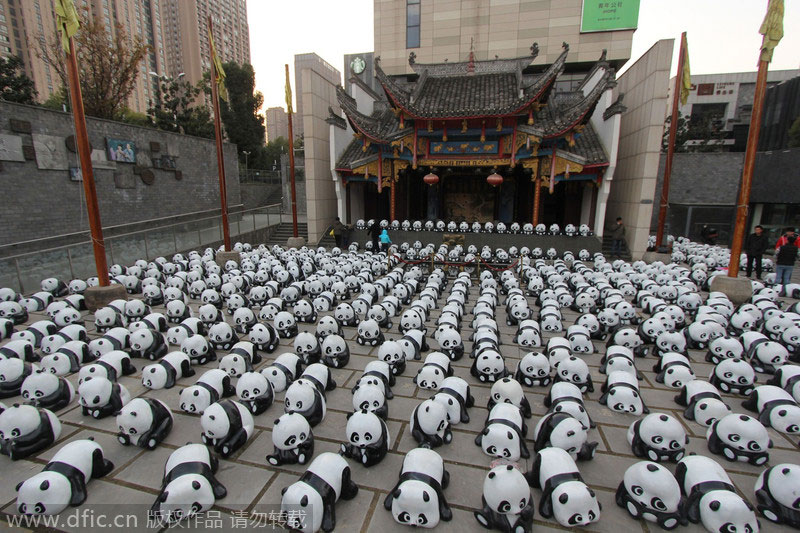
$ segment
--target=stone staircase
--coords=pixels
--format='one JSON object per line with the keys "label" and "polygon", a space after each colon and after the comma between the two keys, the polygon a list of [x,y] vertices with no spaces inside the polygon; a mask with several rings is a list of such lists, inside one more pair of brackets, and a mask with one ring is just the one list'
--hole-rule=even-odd
{"label": "stone staircase", "polygon": [[[275,227],[271,233],[266,243],[266,244],[271,245],[277,244],[280,245],[285,246],[289,238],[293,236],[293,226],[292,222],[283,222]],[[298,234],[305,239],[308,240],[308,232],[307,223],[302,223],[298,222]]]}
{"label": "stone staircase", "polygon": [[[608,260],[612,260],[612,240],[610,236],[604,234],[602,241],[602,253]],[[629,249],[628,249],[626,241],[623,240],[623,248],[620,255],[623,260],[627,261],[631,261],[632,257]]]}

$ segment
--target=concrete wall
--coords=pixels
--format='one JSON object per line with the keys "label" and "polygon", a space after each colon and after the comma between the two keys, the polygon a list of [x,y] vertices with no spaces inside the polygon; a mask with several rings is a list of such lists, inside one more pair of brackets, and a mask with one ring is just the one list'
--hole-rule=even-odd
{"label": "concrete wall", "polygon": [[[215,142],[211,140],[181,135],[110,121],[89,118],[87,122],[89,138],[98,161],[93,165],[102,226],[129,224],[155,218],[170,217],[219,208],[219,196]],[[0,182],[3,186],[3,208],[0,217],[0,245],[88,230],[88,225],[82,183],[70,180],[69,167],[78,167],[77,154],[65,149],[65,139],[74,133],[72,115],[36,107],[0,102],[0,134],[7,143],[21,143],[28,151],[35,150],[35,160],[13,161],[14,156],[0,154]],[[225,144],[228,205],[240,205],[240,188],[235,144]],[[137,149],[137,165],[106,160],[106,137],[134,141]],[[176,157],[177,169],[182,170],[182,179],[177,181],[175,172],[152,168],[152,158],[167,154]],[[147,186],[134,171],[136,165],[153,172],[154,182]],[[11,132],[11,120],[29,122],[31,133]],[[160,143],[160,152],[151,151],[152,142]]]}
{"label": "concrete wall", "polygon": [[624,102],[627,108],[621,119],[619,149],[615,174],[608,201],[606,220],[612,220],[621,215],[627,228],[627,244],[635,260],[645,252],[650,226],[663,130],[669,77],[674,39],[660,40],[619,78],[615,94],[625,93]]}
{"label": "concrete wall", "polygon": [[263,206],[275,203],[280,203],[281,199],[279,191],[282,187],[277,184],[253,183],[242,183],[240,186],[241,202],[243,205],[243,209],[249,209]]}
{"label": "concrete wall", "polygon": [[337,198],[334,184],[331,175],[330,138],[330,126],[325,120],[328,116],[328,106],[332,107],[336,113],[341,113],[336,97],[335,85],[314,70],[304,68],[301,73],[302,81],[303,116],[305,151],[305,187],[307,210],[308,234],[309,242],[316,243],[322,237],[325,230],[337,215]]}

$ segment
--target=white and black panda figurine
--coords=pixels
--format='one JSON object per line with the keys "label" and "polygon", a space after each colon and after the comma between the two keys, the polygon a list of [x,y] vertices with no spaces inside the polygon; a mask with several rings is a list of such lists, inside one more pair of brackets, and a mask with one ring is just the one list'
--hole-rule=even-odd
{"label": "white and black panda figurine", "polygon": [[396,341],[381,341],[381,344],[378,350],[378,360],[383,361],[389,364],[393,375],[402,375],[406,368],[406,356],[402,346]]}
{"label": "white and black panda figurine", "polygon": [[172,429],[173,423],[173,417],[169,408],[160,400],[140,397],[132,400],[124,406],[116,418],[116,423],[119,428],[118,439],[121,444],[126,445],[132,444],[148,450],[153,450],[166,438]]}
{"label": "white and black panda figurine", "polygon": [[448,356],[451,361],[456,361],[462,358],[464,353],[464,345],[460,334],[454,329],[446,329],[440,333],[437,340],[440,346],[440,351]]}
{"label": "white and black panda figurine", "polygon": [[357,333],[357,337],[356,341],[361,345],[366,345],[375,346],[384,343],[385,337],[377,322],[373,319],[366,319],[358,323]]}
{"label": "white and black panda figurine", "polygon": [[549,385],[551,380],[550,371],[550,364],[546,355],[540,352],[529,352],[519,361],[514,374],[514,379],[524,385],[529,387],[536,386],[545,386]]}
{"label": "white and black panda figurine", "polygon": [[506,367],[504,358],[496,349],[485,349],[474,358],[470,371],[471,375],[483,382],[492,383],[509,375],[510,373]]}
{"label": "white and black panda figurine", "polygon": [[766,469],[759,476],[755,485],[755,494],[757,502],[757,510],[769,520],[777,524],[783,524],[800,530],[800,465],[784,463]]}
{"label": "white and black panda figurine", "polygon": [[311,427],[303,415],[296,413],[286,413],[275,420],[271,435],[275,453],[266,456],[267,462],[274,466],[286,464],[305,464],[312,458],[314,450],[314,439]]}
{"label": "white and black panda figurine", "polygon": [[197,334],[189,337],[182,342],[180,348],[182,352],[189,356],[191,362],[198,365],[202,365],[208,362],[217,360],[216,351],[208,340],[203,335]]}
{"label": "white and black panda figurine", "polygon": [[[336,525],[335,514],[335,504],[339,499],[351,500],[358,494],[358,487],[351,478],[351,470],[346,460],[338,454],[325,452],[318,455],[296,482],[282,490],[281,510],[287,517],[286,528],[293,531],[314,532],[321,530],[328,532],[333,531]],[[305,510],[305,513],[298,513],[297,510]]]}
{"label": "white and black panda figurine", "polygon": [[384,420],[372,412],[361,410],[348,415],[348,419],[345,432],[348,443],[341,444],[341,452],[344,456],[352,459],[367,467],[380,463],[387,454],[389,442],[388,428]]}
{"label": "white and black panda figurine", "polygon": [[208,340],[214,350],[231,350],[235,344],[239,342],[239,338],[235,330],[230,325],[225,322],[218,322],[210,327],[208,331]]}
{"label": "white and black panda figurine", "polygon": [[219,368],[227,373],[232,377],[239,377],[244,373],[253,371],[253,365],[260,363],[261,358],[253,344],[247,341],[241,341],[234,345],[229,354],[225,355],[220,361]]}
{"label": "white and black panda figurine", "polygon": [[688,358],[682,354],[671,352],[662,354],[657,364],[653,366],[653,371],[657,373],[656,378],[656,382],[664,384],[670,388],[677,389],[681,388],[683,384],[694,379],[695,375]]}
{"label": "white and black panda figurine", "polygon": [[496,529],[506,533],[530,533],[533,523],[534,514],[533,501],[528,484],[523,473],[511,465],[500,465],[490,470],[484,481],[482,499],[483,509],[474,512],[475,519],[484,527],[488,529]]}
{"label": "white and black panda figurine", "polygon": [[395,521],[402,525],[426,528],[434,528],[442,521],[452,521],[452,512],[444,496],[443,490],[449,485],[449,474],[445,469],[444,462],[439,454],[432,450],[424,448],[415,448],[406,453],[397,483],[384,500],[384,508],[390,511]]}
{"label": "white and black panda figurine", "polygon": [[558,523],[565,527],[586,526],[599,520],[601,507],[593,490],[585,484],[574,461],[568,452],[560,448],[550,447],[538,451],[531,470],[525,476],[530,486],[542,489],[542,495],[539,506],[540,514],[546,518],[554,517]]}
{"label": "white and black panda figurine", "polygon": [[422,402],[414,408],[410,420],[410,427],[411,435],[421,447],[430,448],[434,448],[451,442],[453,437],[448,418],[448,413],[446,408],[443,404],[431,399]]}
{"label": "white and black panda figurine", "polygon": [[[18,339],[16,340],[11,340],[0,348],[0,358],[16,358],[28,362],[36,362],[40,359],[34,350],[34,346],[28,339]],[[54,349],[47,352],[48,353],[54,352],[56,350]]]}
{"label": "white and black panda figurine", "polygon": [[114,350],[103,355],[91,364],[80,367],[78,375],[79,379],[79,384],[89,378],[98,376],[107,378],[112,381],[116,381],[120,377],[133,374],[136,370],[131,362],[131,358],[129,354],[121,350]]}
{"label": "white and black panda figurine", "polygon": [[448,356],[441,352],[430,352],[426,357],[424,363],[412,380],[418,387],[428,390],[437,390],[443,380],[447,377],[452,375],[453,371],[450,365],[450,360]]}
{"label": "white and black panda figurine", "polygon": [[745,360],[736,358],[737,359],[722,359],[713,369],[709,381],[713,385],[723,392],[730,394],[737,394],[743,396],[749,396],[754,388],[757,379],[754,368]]}
{"label": "white and black panda figurine", "polygon": [[0,398],[9,398],[19,395],[21,390],[22,385],[27,377],[39,370],[39,366],[17,358],[10,358],[8,359],[0,359]]}
{"label": "white and black panda figurine", "polygon": [[601,389],[603,393],[599,399],[599,403],[608,407],[614,411],[631,414],[638,416],[642,414],[647,414],[650,412],[644,402],[640,392],[636,376],[624,371],[615,371],[608,374],[606,381]]}
{"label": "white and black panda figurine", "polygon": [[195,384],[180,391],[180,409],[191,414],[202,414],[207,407],[223,398],[233,395],[235,391],[230,382],[230,376],[222,370],[216,369],[211,369],[202,374],[198,379]]}
{"label": "white and black panda figurine", "polygon": [[627,434],[627,439],[635,456],[658,462],[667,461],[676,462],[684,457],[689,440],[682,424],[672,416],[662,413],[652,413],[641,419],[634,421],[629,427]]}
{"label": "white and black panda figurine", "polygon": [[392,399],[393,395],[391,388],[396,382],[395,376],[392,374],[390,365],[384,361],[370,361],[365,366],[363,374],[356,383],[356,386],[363,384],[373,384],[382,388],[386,399]]}
{"label": "white and black panda figurine", "polygon": [[469,423],[470,417],[467,409],[474,405],[474,398],[471,393],[469,384],[464,379],[455,376],[451,376],[444,379],[432,399],[437,402],[441,403],[446,409],[448,422],[452,425],[456,425],[459,423]]}
{"label": "white and black panda figurine", "polygon": [[43,370],[30,374],[21,385],[21,394],[28,404],[41,408],[57,411],[69,405],[75,396],[75,391],[71,383],[65,379]]}
{"label": "white and black panda figurine", "polygon": [[751,504],[739,496],[733,484],[724,469],[715,461],[709,457],[698,455],[689,455],[679,462],[676,469],[676,479],[686,500],[686,512],[688,520],[694,523],[701,523],[709,532],[732,531],[759,532],[759,524]]}
{"label": "white and black panda figurine", "polygon": [[78,392],[83,415],[99,419],[118,414],[124,405],[130,401],[130,394],[125,386],[117,382],[113,382],[103,377],[91,377],[79,385]]}
{"label": "white and black panda figurine", "polygon": [[274,392],[279,393],[284,392],[288,386],[292,382],[299,376],[302,371],[302,361],[294,352],[287,352],[280,355],[274,360],[272,364],[264,368],[260,372],[271,381]]}
{"label": "white and black panda figurine", "polygon": [[350,359],[350,351],[347,343],[342,336],[336,334],[332,334],[325,337],[321,342],[321,359],[325,365],[335,368],[342,368],[348,364]]}
{"label": "white and black panda figurine", "polygon": [[227,489],[213,476],[218,468],[218,460],[204,444],[187,444],[172,452],[165,463],[163,479],[160,492],[150,510],[151,516],[160,525],[174,525],[186,518],[210,509],[218,499],[224,498],[227,494]]}
{"label": "white and black panda figurine", "polygon": [[517,407],[525,418],[531,418],[531,408],[529,403],[519,382],[509,376],[495,382],[491,389],[487,407],[490,411],[497,403],[508,403]]}
{"label": "white and black panda figurine", "polygon": [[0,453],[7,456],[12,460],[19,460],[35,454],[50,447],[61,435],[62,426],[56,415],[52,411],[28,405],[15,404],[0,412]]}
{"label": "white and black panda figurine", "polygon": [[692,380],[684,385],[679,394],[674,398],[677,404],[685,407],[684,415],[687,419],[696,421],[702,425],[707,427],[715,420],[723,417],[730,413],[730,409],[722,400],[718,390],[715,386],[706,381],[700,380]]}
{"label": "white and black panda figurine", "polygon": [[374,413],[385,421],[388,417],[388,404],[384,394],[384,389],[376,384],[357,384],[353,389],[352,404],[355,411],[362,410]]}
{"label": "white and black panda figurine", "polygon": [[246,406],[254,416],[261,414],[271,406],[274,400],[274,392],[271,383],[263,374],[256,372],[245,372],[238,378],[236,386],[236,394],[240,402]]}
{"label": "white and black panda figurine", "polygon": [[780,387],[772,385],[764,385],[755,388],[747,400],[741,405],[750,411],[758,413],[758,419],[765,426],[771,427],[777,431],[789,435],[800,435],[800,407],[791,395]]}
{"label": "white and black panda figurine", "polygon": [[225,458],[229,457],[245,444],[254,432],[254,420],[249,410],[241,403],[228,399],[224,399],[212,404],[204,410],[201,419],[202,434],[201,438],[204,444],[214,447],[215,451]]}
{"label": "white and black panda figurine", "polygon": [[800,402],[800,365],[784,365],[776,370],[776,372],[767,383],[767,384],[779,386],[791,394],[795,400],[795,401]]}
{"label": "white and black panda figurine", "polygon": [[584,360],[574,356],[569,356],[559,361],[554,365],[555,375],[554,381],[558,382],[565,381],[575,384],[583,393],[594,391],[593,383],[588,366]]}
{"label": "white and black panda figurine", "polygon": [[745,354],[747,359],[756,371],[761,373],[774,374],[777,369],[788,361],[789,355],[787,348],[778,342],[764,339],[760,339],[751,343],[747,349]]}
{"label": "white and black panda figurine", "polygon": [[304,416],[310,425],[314,427],[324,419],[326,412],[326,402],[324,393],[310,381],[294,381],[286,390],[284,398],[284,409],[286,413],[291,413],[296,412]]}
{"label": "white and black panda figurine", "polygon": [[657,523],[662,529],[671,530],[680,525],[687,525],[688,521],[685,515],[684,503],[678,482],[669,470],[659,464],[649,461],[640,461],[630,466],[626,471],[616,493],[616,504],[627,510],[633,518],[642,518],[648,521]]}
{"label": "white and black panda figurine", "polygon": [[482,432],[475,437],[475,444],[481,447],[485,454],[494,457],[516,462],[523,458],[528,459],[530,455],[524,440],[525,428],[522,416],[519,409],[511,404],[499,403],[491,409]]}
{"label": "white and black panda figurine", "polygon": [[174,351],[169,353],[156,363],[145,366],[142,370],[142,384],[149,389],[153,390],[168,389],[173,387],[179,379],[186,377],[191,377],[195,375],[195,371],[191,366],[191,362],[189,356],[183,352],[179,351]]}
{"label": "white and black panda figurine", "polygon": [[295,337],[293,345],[295,351],[303,360],[304,364],[310,364],[319,362],[321,358],[321,349],[320,344],[317,338],[313,333],[306,331],[302,331]]}
{"label": "white and black panda figurine", "polygon": [[534,429],[534,451],[538,452],[547,447],[556,447],[566,450],[574,460],[590,460],[594,457],[598,442],[588,442],[589,426],[585,425],[572,415],[566,412],[550,412],[541,418]]}
{"label": "white and black panda figurine", "polygon": [[161,332],[147,328],[143,328],[133,332],[130,336],[130,352],[133,357],[140,357],[152,360],[161,359],[168,351],[168,344],[165,337]]}
{"label": "white and black panda figurine", "polygon": [[712,453],[724,456],[730,462],[742,461],[757,466],[767,463],[769,459],[768,449],[773,445],[766,428],[756,419],[749,416],[736,413],[732,413],[720,419],[715,421],[708,427],[706,435],[708,448]]}
{"label": "white and black panda figurine", "polygon": [[273,325],[266,323],[256,323],[250,330],[248,340],[253,343],[258,349],[272,354],[279,344],[280,338],[279,334]]}
{"label": "white and black panda figurine", "polygon": [[298,327],[295,319],[293,315],[286,311],[280,311],[275,316],[273,323],[274,327],[278,332],[279,336],[282,338],[292,338],[298,334]]}
{"label": "white and black panda figurine", "polygon": [[585,406],[583,400],[583,396],[578,387],[571,383],[563,382],[553,383],[543,401],[544,405],[549,408],[549,412],[562,412],[569,413],[580,421],[584,426],[595,427],[595,423],[591,419]]}
{"label": "white and black panda figurine", "polygon": [[87,499],[87,484],[91,479],[101,478],[113,470],[114,464],[105,458],[101,446],[89,438],[70,442],[61,447],[47,464],[41,472],[16,485],[17,494],[16,509],[20,514],[41,515],[50,515],[59,514],[69,506],[79,506]]}
{"label": "white and black panda figurine", "polygon": [[422,352],[428,351],[429,347],[423,330],[417,329],[413,329],[405,332],[404,336],[397,341],[400,344],[404,351],[406,360],[420,360]]}

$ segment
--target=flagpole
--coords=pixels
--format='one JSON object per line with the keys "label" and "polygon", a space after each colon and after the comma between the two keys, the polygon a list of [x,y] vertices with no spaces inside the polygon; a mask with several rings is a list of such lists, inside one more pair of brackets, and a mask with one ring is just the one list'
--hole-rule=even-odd
{"label": "flagpole", "polygon": [[69,52],[67,56],[67,65],[69,89],[74,121],[77,147],[80,162],[87,209],[97,273],[100,286],[104,287],[110,284],[104,241],[91,159],[91,149],[89,143],[79,78],[74,39],[69,36]]}
{"label": "flagpole", "polygon": [[[223,232],[224,251],[231,251],[230,233],[228,219],[226,179],[225,173],[220,112],[216,65],[212,57],[211,66],[211,86],[214,116],[214,126],[216,142],[218,173],[220,191],[221,213]],[[213,27],[210,15],[208,19],[209,34],[213,39]]]}
{"label": "flagpole", "polygon": [[670,182],[674,154],[676,133],[679,114],[679,106],[686,49],[686,32],[682,32],[681,39],[677,72],[673,94],[672,110],[670,124],[667,154],[661,192],[659,214],[655,247],[658,252],[663,242],[665,222],[667,214]]}
{"label": "flagpole", "polygon": [[298,238],[297,206],[295,182],[295,171],[294,148],[293,136],[292,113],[290,90],[289,65],[285,63],[285,69],[287,93],[288,124],[289,130],[289,151],[290,173],[290,184],[292,211],[293,233],[293,238]]}

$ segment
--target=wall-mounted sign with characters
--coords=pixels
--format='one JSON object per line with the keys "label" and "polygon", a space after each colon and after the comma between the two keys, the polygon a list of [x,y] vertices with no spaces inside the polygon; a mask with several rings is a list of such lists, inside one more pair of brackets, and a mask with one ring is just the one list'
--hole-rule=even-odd
{"label": "wall-mounted sign with characters", "polygon": [[638,25],[639,0],[584,0],[583,4],[580,33],[635,29]]}

